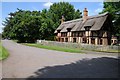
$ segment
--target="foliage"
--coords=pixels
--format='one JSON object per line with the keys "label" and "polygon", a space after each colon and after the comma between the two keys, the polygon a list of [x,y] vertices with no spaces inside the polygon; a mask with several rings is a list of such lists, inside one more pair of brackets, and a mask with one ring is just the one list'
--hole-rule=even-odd
{"label": "foliage", "polygon": [[41,21],[40,12],[35,11],[31,12],[32,11],[26,11],[18,9],[18,11],[9,14],[10,16],[4,23],[6,24],[4,24],[6,27],[4,29],[3,35],[8,37],[12,39],[18,39],[20,43],[21,42],[33,42],[40,37],[38,37],[39,35],[39,30],[41,23]]}
{"label": "foliage", "polygon": [[1,45],[1,41],[0,44],[0,60],[6,59],[9,55],[8,51]]}
{"label": "foliage", "polygon": [[75,10],[73,5],[72,5],[67,2],[58,2],[60,3],[55,3],[51,6],[50,7],[49,11],[50,15],[50,17],[53,21],[54,23],[53,28],[56,29],[58,27],[61,22],[62,15],[63,17],[64,15],[65,21],[67,21],[79,18],[81,17],[81,14],[80,10]]}
{"label": "foliage", "polygon": [[109,12],[111,14],[113,23],[113,34],[117,35],[115,36],[120,36],[120,1],[118,2],[104,2],[104,8],[102,12],[100,13]]}
{"label": "foliage", "polygon": [[60,25],[60,20],[62,15],[64,15],[66,21],[74,19],[79,18],[81,17],[81,13],[80,10],[75,10],[73,5],[72,5],[67,2],[58,2],[60,3],[55,3],[49,7],[51,8],[49,9],[44,9],[40,12],[41,11],[28,11],[19,9],[18,8],[16,12],[12,12],[8,15],[11,17],[6,18],[4,22],[3,21],[3,25],[6,27],[3,29],[3,38],[8,38],[18,40],[20,42],[34,42],[38,39],[48,39],[53,40],[54,38],[54,32],[56,28]]}

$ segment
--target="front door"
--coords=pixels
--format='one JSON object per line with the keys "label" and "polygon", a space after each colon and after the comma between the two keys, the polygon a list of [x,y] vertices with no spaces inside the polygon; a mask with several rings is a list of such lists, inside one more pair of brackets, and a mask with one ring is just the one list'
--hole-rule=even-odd
{"label": "front door", "polygon": [[95,38],[91,38],[91,44],[95,44]]}
{"label": "front door", "polygon": [[102,39],[100,39],[100,45],[102,45]]}
{"label": "front door", "polygon": [[68,38],[65,38],[65,42],[68,42]]}

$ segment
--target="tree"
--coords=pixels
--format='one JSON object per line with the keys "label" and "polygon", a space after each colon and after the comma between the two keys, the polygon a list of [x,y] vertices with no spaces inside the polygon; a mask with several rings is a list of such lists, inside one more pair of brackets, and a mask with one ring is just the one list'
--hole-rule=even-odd
{"label": "tree", "polygon": [[75,11],[74,15],[74,19],[81,18],[82,17],[81,14],[82,14],[79,9]]}
{"label": "tree", "polygon": [[20,42],[35,42],[35,40],[39,38],[39,31],[41,23],[41,21],[40,12],[35,11],[31,12],[32,11],[26,11],[18,9],[18,11],[8,14],[11,16],[7,19],[6,20],[5,22],[4,20],[4,24],[6,27],[4,29],[3,35],[4,37],[8,37],[12,39],[16,39]]}
{"label": "tree", "polygon": [[104,2],[104,8],[102,12],[100,13],[109,12],[110,13],[112,17],[113,27],[113,34],[117,35],[115,36],[120,36],[120,1],[118,2]]}
{"label": "tree", "polygon": [[60,2],[58,3],[54,3],[52,6],[51,5],[49,10],[45,9],[44,8],[41,12],[39,11],[29,11],[18,9],[17,10],[17,11],[13,13],[13,12],[9,14],[11,16],[7,18],[6,19],[3,23],[3,24],[5,27],[3,30],[3,37],[7,38],[16,39],[20,42],[34,42],[38,39],[42,39],[53,40],[54,38],[54,32],[55,30],[60,24],[61,23],[60,20],[63,14],[65,18],[65,22],[66,21],[78,18],[82,17],[81,16],[81,14],[80,10],[75,10],[73,5],[72,5],[67,2]]}
{"label": "tree", "polygon": [[55,29],[59,26],[61,22],[60,21],[62,20],[60,20],[63,15],[65,17],[65,21],[73,20],[74,19],[81,18],[81,14],[80,10],[75,10],[73,5],[72,5],[67,2],[60,2],[58,3],[54,3],[54,4],[50,6],[49,13],[50,13],[50,17],[53,21],[54,23],[53,27],[54,25],[54,29]]}

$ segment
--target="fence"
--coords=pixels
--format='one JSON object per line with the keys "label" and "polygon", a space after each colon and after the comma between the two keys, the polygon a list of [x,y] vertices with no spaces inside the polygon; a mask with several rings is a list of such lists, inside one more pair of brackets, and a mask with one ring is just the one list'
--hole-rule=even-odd
{"label": "fence", "polygon": [[64,42],[50,41],[43,40],[39,40],[36,42],[43,45],[56,46],[62,47],[73,48],[84,49],[88,50],[92,50],[105,51],[118,51],[120,48],[120,46],[114,46],[110,45],[106,46],[100,45],[96,45],[88,44],[78,43]]}

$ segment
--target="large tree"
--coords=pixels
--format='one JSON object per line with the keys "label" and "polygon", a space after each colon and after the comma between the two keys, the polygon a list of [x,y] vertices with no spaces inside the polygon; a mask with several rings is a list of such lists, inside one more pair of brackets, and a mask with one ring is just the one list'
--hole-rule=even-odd
{"label": "large tree", "polygon": [[120,36],[120,1],[118,2],[104,2],[104,8],[102,12],[100,13],[109,12],[111,14],[113,25],[113,34],[117,35],[115,36]]}
{"label": "large tree", "polygon": [[52,6],[51,5],[49,10],[45,9],[44,8],[41,12],[39,11],[28,11],[19,9],[18,8],[16,12],[12,12],[8,15],[11,17],[6,18],[6,20],[4,22],[4,26],[5,26],[4,30],[2,34],[3,34],[3,37],[7,38],[16,39],[20,42],[34,42],[38,39],[48,39],[53,40],[54,38],[54,33],[55,29],[59,26],[61,22],[60,21],[61,17],[63,16],[65,17],[65,21],[71,20],[74,19],[79,18],[81,17],[81,13],[80,10],[75,10],[73,5],[72,5],[67,2],[60,2],[58,3],[54,3]]}
{"label": "large tree", "polygon": [[63,15],[65,19],[65,21],[67,21],[75,19],[83,17],[81,16],[82,12],[81,14],[80,10],[75,10],[74,6],[67,2],[58,2],[60,3],[55,3],[52,5],[51,5],[49,10],[50,16],[49,17],[53,20],[54,24],[55,25],[53,25],[55,29],[59,26],[61,22],[60,21],[62,20],[60,20],[62,17]]}
{"label": "large tree", "polygon": [[4,26],[5,26],[3,34],[3,37],[7,38],[16,39],[20,41],[18,42],[35,42],[36,39],[38,39],[40,34],[39,35],[39,30],[41,26],[39,25],[41,25],[41,21],[40,12],[34,11],[30,12],[32,11],[26,11],[18,9],[16,12],[8,14],[11,16],[9,18],[5,18],[7,19],[4,21]]}

